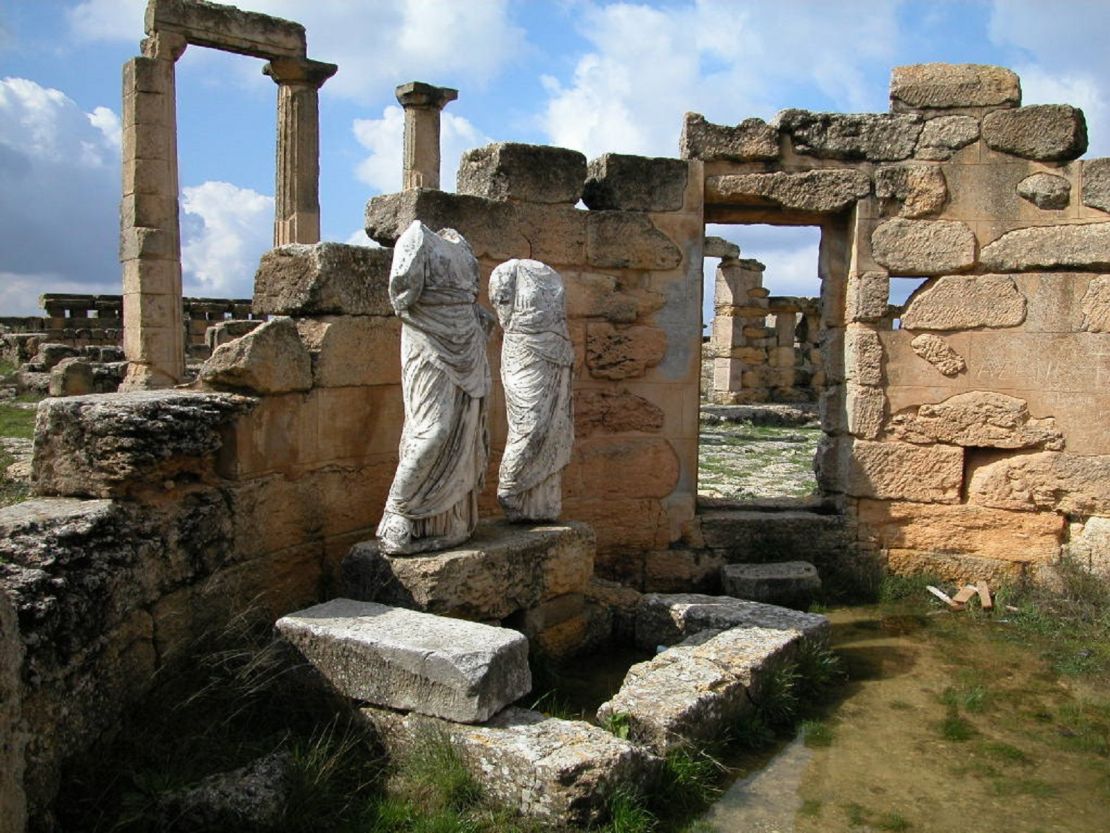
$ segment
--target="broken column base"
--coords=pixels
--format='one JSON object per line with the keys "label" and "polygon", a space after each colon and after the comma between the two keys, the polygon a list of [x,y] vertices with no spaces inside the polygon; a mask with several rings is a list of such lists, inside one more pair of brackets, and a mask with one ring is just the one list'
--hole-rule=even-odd
{"label": "broken column base", "polygon": [[481,522],[472,538],[463,545],[443,551],[413,555],[393,555],[381,552],[376,539],[355,544],[342,563],[344,594],[351,598],[382,603],[463,619],[500,624],[522,631],[542,652],[554,657],[568,656],[607,638],[612,617],[585,597],[592,574],[597,541],[591,527],[578,521],[533,525],[511,524],[501,519]]}
{"label": "broken column base", "polygon": [[821,588],[821,580],[814,565],[805,561],[789,561],[757,564],[728,564],[721,567],[721,580],[723,592],[729,596],[804,610],[808,608]]}

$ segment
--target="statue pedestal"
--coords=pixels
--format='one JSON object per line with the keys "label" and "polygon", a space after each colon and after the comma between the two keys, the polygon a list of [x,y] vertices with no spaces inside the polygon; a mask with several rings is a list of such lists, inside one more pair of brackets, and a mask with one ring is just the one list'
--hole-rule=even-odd
{"label": "statue pedestal", "polygon": [[376,540],[357,543],[342,561],[343,595],[353,599],[376,602],[463,619],[500,624],[520,630],[548,654],[569,655],[589,641],[596,618],[583,595],[593,574],[596,539],[591,527],[578,521],[531,525],[511,524],[501,519],[480,522],[473,537],[461,547],[417,555],[391,555],[380,551]]}

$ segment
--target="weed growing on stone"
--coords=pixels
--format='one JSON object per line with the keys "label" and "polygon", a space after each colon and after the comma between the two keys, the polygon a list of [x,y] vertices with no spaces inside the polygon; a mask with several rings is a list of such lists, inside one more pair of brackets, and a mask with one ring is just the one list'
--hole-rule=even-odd
{"label": "weed growing on stone", "polygon": [[630,715],[623,712],[614,712],[606,715],[600,722],[601,727],[617,737],[624,740],[628,740],[630,735]]}
{"label": "weed growing on stone", "polygon": [[665,757],[661,780],[652,794],[652,804],[670,810],[688,811],[702,809],[721,795],[721,779],[727,772],[725,765],[707,751],[699,749],[681,747],[672,751]]}
{"label": "weed growing on stone", "polygon": [[649,833],[658,827],[658,819],[648,808],[640,795],[623,790],[618,790],[610,797],[608,806],[610,822],[597,833]]}
{"label": "weed growing on stone", "polygon": [[829,723],[819,720],[806,720],[801,723],[800,727],[805,745],[810,748],[830,747],[835,739],[835,731]]}

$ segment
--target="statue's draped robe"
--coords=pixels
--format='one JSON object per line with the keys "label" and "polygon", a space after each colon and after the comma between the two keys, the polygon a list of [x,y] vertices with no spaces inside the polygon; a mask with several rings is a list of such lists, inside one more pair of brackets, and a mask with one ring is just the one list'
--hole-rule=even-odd
{"label": "statue's draped robe", "polygon": [[400,445],[398,467],[377,533],[383,550],[395,553],[427,551],[453,546],[469,538],[477,523],[477,495],[481,489],[488,460],[486,401],[492,384],[486,353],[487,332],[477,300],[479,267],[467,243],[452,229],[436,234],[416,220],[397,241],[389,285],[391,304],[402,322],[401,353],[405,420]]}
{"label": "statue's draped robe", "polygon": [[499,474],[498,499],[510,520],[557,520],[561,510],[561,470],[569,463],[573,446],[572,377],[574,354],[566,324],[564,288],[558,272],[535,260],[512,260],[496,268],[490,278],[489,295],[504,329],[501,372],[507,409],[508,434]]}

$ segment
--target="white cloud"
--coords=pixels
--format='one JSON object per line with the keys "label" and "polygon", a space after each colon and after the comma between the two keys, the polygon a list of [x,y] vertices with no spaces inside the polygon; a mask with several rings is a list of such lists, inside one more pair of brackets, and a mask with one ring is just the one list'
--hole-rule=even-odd
{"label": "white cloud", "polygon": [[0,271],[7,275],[2,309],[27,308],[27,304],[10,300],[28,293],[29,302],[33,304],[38,294],[65,285],[69,291],[103,291],[108,287],[119,288],[118,241],[119,149],[105,134],[115,115],[103,107],[88,115],[64,93],[21,78],[0,79],[0,236]]}
{"label": "white cloud", "polygon": [[17,273],[0,271],[0,315],[9,316],[41,316],[45,314],[38,302],[39,296],[44,293],[103,294],[117,295],[121,292],[119,277],[113,276],[107,279],[93,282],[72,280],[58,273]]}
{"label": "white cloud", "polygon": [[272,246],[274,198],[227,182],[209,181],[197,186],[184,187],[182,203],[182,258],[184,294],[194,296],[249,298],[253,293],[253,279],[261,255]]}
{"label": "white cloud", "polygon": [[370,248],[381,248],[380,244],[370,239],[366,234],[364,229],[358,229],[350,234],[344,242],[348,245],[364,246]]}
{"label": "white cloud", "polygon": [[[402,107],[390,105],[384,108],[381,119],[355,119],[352,128],[359,145],[371,152],[355,168],[357,178],[380,193],[389,193],[401,190],[404,118]],[[445,111],[441,115],[441,185],[444,190],[454,191],[459,159],[463,151],[492,141],[464,118]]]}
{"label": "white cloud", "polygon": [[869,70],[892,61],[897,36],[896,5],[853,2],[820,5],[794,0],[771,4],[754,0],[700,0],[658,7],[635,3],[583,4],[581,32],[593,49],[579,59],[570,80],[543,79],[550,97],[538,121],[553,144],[576,148],[591,156],[608,151],[675,156],[683,112],[696,109],[716,121],[735,122],[752,115],[769,117],[778,109],[795,104],[789,97],[793,86],[816,85],[837,109],[885,109],[885,87],[871,82]]}
{"label": "white cloud", "polygon": [[76,39],[83,41],[97,41],[104,40],[113,41],[123,40],[139,42],[144,36],[144,12],[147,0],[85,0],[74,7],[66,10],[65,15],[70,31]]}
{"label": "white cloud", "polygon": [[121,124],[120,117],[112,110],[103,106],[98,106],[90,113],[86,115],[90,123],[100,131],[111,145],[119,148],[121,144]]}

